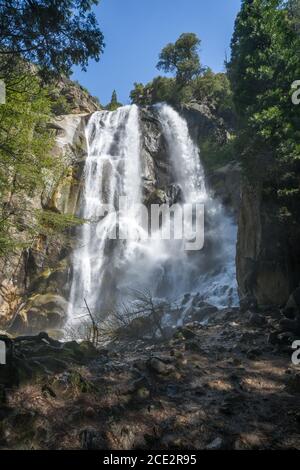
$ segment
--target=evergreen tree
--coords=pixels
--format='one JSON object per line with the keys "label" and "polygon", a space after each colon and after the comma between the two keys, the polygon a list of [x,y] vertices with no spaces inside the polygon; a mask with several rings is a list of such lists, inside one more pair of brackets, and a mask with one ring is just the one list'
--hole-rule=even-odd
{"label": "evergreen tree", "polygon": [[289,219],[292,223],[299,217],[300,199],[299,181],[300,159],[300,117],[299,108],[292,103],[292,83],[300,77],[299,36],[295,28],[294,20],[290,14],[290,3],[278,0],[244,0],[236,21],[232,44],[232,57],[228,66],[228,70],[233,92],[233,97],[239,120],[238,145],[247,177],[262,185],[264,196],[273,201],[275,209],[273,215],[285,220]]}
{"label": "evergreen tree", "polygon": [[113,91],[110,103],[107,105],[106,109],[111,110],[109,111],[114,111],[120,107],[122,106],[122,104],[118,102],[117,94],[116,90],[113,90]]}
{"label": "evergreen tree", "polygon": [[40,72],[49,74],[49,72],[69,75],[74,64],[86,68],[89,57],[97,61],[104,47],[103,36],[98,26],[95,15],[91,11],[92,6],[97,4],[99,0],[11,0],[0,2],[0,15],[1,19],[0,38],[0,49],[2,56],[2,60],[0,64],[0,75],[5,72],[16,58],[22,57],[26,61],[38,65]]}

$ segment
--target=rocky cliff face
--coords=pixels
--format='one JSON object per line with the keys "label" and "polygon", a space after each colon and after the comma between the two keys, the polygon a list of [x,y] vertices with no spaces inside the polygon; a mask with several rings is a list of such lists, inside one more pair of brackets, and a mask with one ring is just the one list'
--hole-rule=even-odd
{"label": "rocky cliff face", "polygon": [[[49,330],[62,326],[65,320],[67,311],[69,256],[71,245],[65,243],[65,239],[58,236],[55,244],[49,242],[46,237],[41,236],[33,246],[15,255],[15,260],[10,260],[11,277],[8,276],[8,271],[4,269],[3,273],[6,290],[1,300],[1,314],[2,324],[12,332],[31,333],[43,330]],[[73,114],[71,115],[57,117],[51,126],[56,132],[57,137],[55,146],[52,151],[54,157],[64,159],[67,169],[66,173],[54,187],[49,181],[49,187],[39,196],[35,196],[34,203],[36,208],[42,208],[65,214],[76,214],[81,183],[81,177],[86,155],[86,144],[84,136],[86,114]]]}
{"label": "rocky cliff face", "polygon": [[[55,83],[55,90],[53,98],[58,98],[62,97],[65,99],[66,105],[68,109],[68,113],[73,114],[87,113],[88,114],[102,109],[101,105],[96,97],[91,96],[89,92],[77,82],[75,82],[63,76],[60,80]],[[63,112],[59,113],[63,115]]]}
{"label": "rocky cliff face", "polygon": [[251,186],[244,181],[242,192],[241,208],[239,216],[237,254],[237,274],[240,293],[240,297],[248,302],[257,303],[260,307],[269,306],[280,306],[285,305],[291,293],[298,285],[300,272],[299,259],[300,252],[297,234],[286,231],[284,226],[280,225],[273,216],[275,209],[268,201],[264,200],[261,186]]}

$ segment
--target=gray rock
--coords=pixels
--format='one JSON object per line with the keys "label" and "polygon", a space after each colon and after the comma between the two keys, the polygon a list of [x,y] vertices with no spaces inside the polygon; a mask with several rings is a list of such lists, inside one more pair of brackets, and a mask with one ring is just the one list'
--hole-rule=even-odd
{"label": "gray rock", "polygon": [[252,326],[258,326],[256,327],[264,326],[267,322],[266,318],[262,315],[257,313],[250,313],[249,318],[249,324]]}
{"label": "gray rock", "polygon": [[223,440],[219,437],[217,437],[210,443],[206,446],[206,449],[209,450],[217,450],[222,449],[224,445]]}
{"label": "gray rock", "polygon": [[184,322],[185,324],[189,322],[195,322],[193,321],[201,322],[206,320],[218,313],[218,308],[212,305],[199,300],[196,303],[194,298],[193,305],[189,308],[188,308],[185,314],[184,318]]}

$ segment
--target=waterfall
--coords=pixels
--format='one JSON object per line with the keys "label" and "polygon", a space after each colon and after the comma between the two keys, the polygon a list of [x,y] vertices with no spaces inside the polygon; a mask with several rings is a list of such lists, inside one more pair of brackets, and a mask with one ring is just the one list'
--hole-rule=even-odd
{"label": "waterfall", "polygon": [[160,121],[168,146],[169,153],[173,168],[174,173],[181,188],[186,202],[205,202],[207,199],[207,194],[204,171],[200,161],[199,150],[192,140],[188,128],[187,122],[171,107],[165,104],[157,105]]}
{"label": "waterfall", "polygon": [[[78,235],[79,241],[78,246],[73,255],[73,271],[70,298],[70,311],[78,314],[83,305],[84,297],[88,302],[89,306],[94,310],[104,304],[113,292],[116,279],[112,267],[113,261],[108,258],[110,240],[108,236],[115,227],[115,220],[109,212],[103,219],[102,212],[102,205],[104,204],[116,207],[119,196],[126,196],[131,204],[139,201],[141,197],[140,174],[140,137],[138,115],[138,109],[135,105],[120,108],[114,112],[95,112],[90,119],[86,128],[86,139],[88,152],[83,175],[84,186],[80,204],[81,208],[79,215],[87,221],[80,229]],[[130,213],[126,215],[130,225],[130,216],[133,222],[136,214]]]}
{"label": "waterfall", "polygon": [[194,203],[201,202],[205,205],[205,248],[198,253],[193,253],[188,256],[181,250],[178,257],[183,265],[184,278],[188,280],[183,287],[188,291],[200,292],[204,300],[219,307],[238,305],[238,299],[236,277],[235,258],[237,229],[232,219],[225,213],[221,203],[213,198],[206,187],[204,170],[201,163],[198,147],[193,141],[189,133],[187,122],[170,106],[163,104],[158,106],[159,116],[162,128],[168,144],[169,153],[177,181],[181,187],[185,201]]}
{"label": "waterfall", "polygon": [[[119,300],[124,298],[129,288],[148,288],[159,298],[180,296],[187,292],[200,293],[204,300],[218,306],[225,306],[237,303],[234,255],[235,251],[236,229],[234,224],[224,212],[221,204],[213,199],[206,187],[204,171],[199,156],[199,150],[191,138],[186,121],[170,106],[163,104],[155,108],[168,149],[174,181],[181,189],[184,203],[203,203],[205,207],[205,248],[198,252],[187,252],[184,248],[184,240],[161,240],[152,233],[148,239],[143,238],[144,229],[140,224],[140,216],[135,205],[143,202],[143,183],[141,175],[141,135],[138,109],[135,105],[122,107],[113,112],[97,112],[92,115],[86,127],[88,154],[85,164],[79,215],[86,221],[78,231],[78,245],[73,254],[72,277],[69,314],[72,319],[81,313],[84,297],[94,312],[107,311]],[[110,239],[111,232],[121,225],[128,227],[133,235],[128,240]],[[119,218],[117,223],[113,211],[108,210],[104,217],[102,210],[103,203],[118,210]],[[119,196],[126,196],[128,207],[122,210],[118,205]]]}

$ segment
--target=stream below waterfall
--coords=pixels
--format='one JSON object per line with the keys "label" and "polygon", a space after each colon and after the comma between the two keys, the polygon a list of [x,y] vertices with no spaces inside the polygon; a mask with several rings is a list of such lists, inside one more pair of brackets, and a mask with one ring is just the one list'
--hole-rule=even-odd
{"label": "stream below waterfall", "polygon": [[[180,204],[204,204],[204,247],[199,251],[185,250],[184,239],[161,239],[153,232],[147,237],[139,219],[138,205],[144,203],[144,181],[142,177],[140,109],[135,105],[122,107],[113,112],[105,111],[96,112],[91,115],[85,130],[88,152],[85,164],[78,215],[87,221],[77,231],[77,245],[72,257],[69,321],[74,321],[82,312],[85,298],[94,315],[105,316],[110,309],[125,299],[131,289],[148,290],[156,297],[162,299],[180,300],[187,293],[200,296],[202,300],[218,307],[234,306],[238,304],[235,265],[236,225],[225,212],[220,202],[212,198],[207,187],[198,148],[191,138],[187,123],[181,115],[167,104],[161,104],[153,107],[160,125],[160,131],[166,143],[167,155],[171,165],[172,182],[180,188]],[[129,240],[110,237],[120,226],[125,227],[130,235]],[[120,197],[126,198],[126,209],[119,206]],[[104,216],[103,209],[104,205],[107,209]]]}

